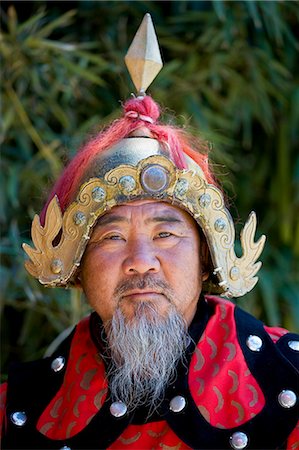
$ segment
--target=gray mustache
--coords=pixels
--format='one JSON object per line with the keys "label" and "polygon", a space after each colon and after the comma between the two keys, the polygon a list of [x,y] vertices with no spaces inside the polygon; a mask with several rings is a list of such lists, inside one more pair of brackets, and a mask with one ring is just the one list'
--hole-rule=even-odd
{"label": "gray mustache", "polygon": [[114,296],[122,296],[128,291],[135,289],[145,290],[151,288],[157,290],[162,290],[164,295],[167,297],[172,298],[172,290],[168,283],[162,280],[154,278],[152,275],[147,275],[142,277],[138,276],[135,276],[129,279],[119,283],[114,292]]}

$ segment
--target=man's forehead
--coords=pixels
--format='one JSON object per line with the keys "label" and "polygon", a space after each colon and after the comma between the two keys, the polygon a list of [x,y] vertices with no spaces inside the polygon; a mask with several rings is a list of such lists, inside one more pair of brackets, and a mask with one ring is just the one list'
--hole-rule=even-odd
{"label": "man's forehead", "polygon": [[98,219],[97,225],[104,225],[113,222],[125,222],[133,220],[135,216],[140,215],[144,218],[144,220],[149,222],[151,221],[155,222],[159,221],[182,222],[189,220],[193,221],[192,217],[186,212],[177,206],[164,202],[152,200],[138,200],[136,201],[116,206],[111,209]]}

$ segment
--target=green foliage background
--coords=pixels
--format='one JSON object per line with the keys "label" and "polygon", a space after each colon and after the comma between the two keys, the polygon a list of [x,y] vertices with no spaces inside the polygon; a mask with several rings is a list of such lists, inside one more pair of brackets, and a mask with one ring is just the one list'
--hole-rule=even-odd
{"label": "green foliage background", "polygon": [[2,75],[1,98],[2,115],[1,132],[1,195],[0,210],[1,232],[1,258],[2,362],[4,377],[10,359],[31,359],[41,356],[56,335],[76,322],[87,310],[79,291],[43,288],[24,271],[21,242],[30,242],[30,225],[35,212],[39,212],[51,184],[62,168],[62,162],[70,157],[89,133],[99,129],[120,114],[120,101],[128,98],[133,88],[122,59],[145,13],[150,11],[156,27],[165,65],[149,91],[164,108],[164,118],[182,126],[214,143],[210,156],[221,182],[228,195],[238,232],[251,210],[256,210],[259,218],[258,230],[268,236],[259,283],[239,304],[271,325],[281,325],[294,330],[299,329],[299,220],[299,165],[298,146],[299,134],[298,39],[296,35],[299,13],[298,2],[253,1],[156,1],[2,2],[2,26],[0,46]]}

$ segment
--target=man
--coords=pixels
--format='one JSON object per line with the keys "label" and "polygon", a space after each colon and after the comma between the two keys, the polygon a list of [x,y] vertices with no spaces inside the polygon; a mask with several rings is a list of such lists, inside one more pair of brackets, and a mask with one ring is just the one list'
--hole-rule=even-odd
{"label": "man", "polygon": [[[262,449],[295,448],[298,444],[298,372],[294,366],[298,362],[299,338],[285,330],[267,327],[228,301],[202,292],[217,293],[237,297],[251,290],[257,282],[258,260],[266,238],[254,241],[256,217],[251,214],[241,236],[243,255],[237,258],[234,251],[235,234],[232,220],[209,167],[203,144],[196,153],[183,131],[158,123],[159,107],[144,92],[160,66],[151,47],[151,64],[141,55],[144,39],[130,50],[126,60],[140,95],[124,104],[124,117],[112,124],[106,131],[87,142],[70,163],[56,184],[40,217],[33,220],[32,231],[34,247],[24,246],[30,259],[26,263],[27,270],[47,286],[76,286],[82,288],[94,312],[82,321],[51,357],[14,367],[9,376],[4,426],[3,448],[58,449],[159,449],[226,449]],[[157,47],[150,18],[146,16],[137,36],[147,36],[151,44]]]}

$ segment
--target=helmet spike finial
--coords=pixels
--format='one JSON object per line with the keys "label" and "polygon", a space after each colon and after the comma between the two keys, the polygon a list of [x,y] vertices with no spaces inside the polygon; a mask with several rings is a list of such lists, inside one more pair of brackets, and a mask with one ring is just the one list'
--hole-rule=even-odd
{"label": "helmet spike finial", "polygon": [[133,82],[139,95],[144,95],[146,90],[160,71],[163,66],[158,41],[150,14],[148,12],[144,17],[142,22],[131,44],[125,57],[125,62]]}

